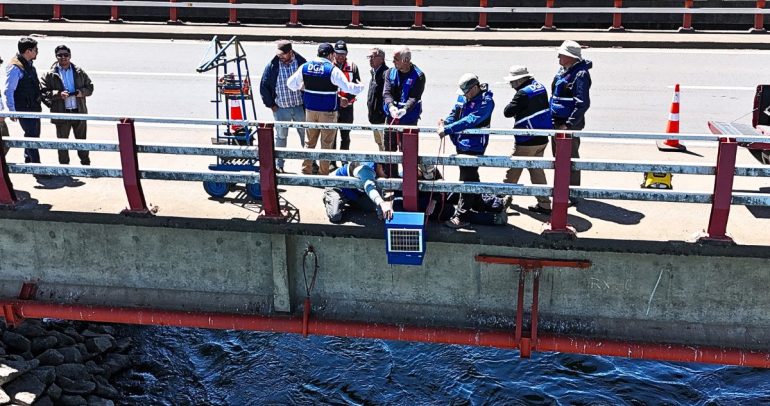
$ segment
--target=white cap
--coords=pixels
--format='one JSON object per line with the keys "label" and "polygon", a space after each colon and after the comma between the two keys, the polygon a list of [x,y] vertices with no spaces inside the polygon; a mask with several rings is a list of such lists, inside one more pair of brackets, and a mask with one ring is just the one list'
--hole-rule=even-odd
{"label": "white cap", "polygon": [[571,40],[566,40],[568,41],[564,41],[558,49],[558,54],[567,56],[575,58],[579,60],[582,60],[581,48],[580,44],[576,42]]}
{"label": "white cap", "polygon": [[471,88],[476,85],[480,83],[477,75],[470,73],[464,73],[458,81],[458,86],[461,91],[465,93]]}
{"label": "white cap", "polygon": [[512,65],[509,70],[509,75],[505,76],[503,79],[508,82],[516,81],[517,80],[528,77],[533,77],[528,71],[527,67],[520,65]]}

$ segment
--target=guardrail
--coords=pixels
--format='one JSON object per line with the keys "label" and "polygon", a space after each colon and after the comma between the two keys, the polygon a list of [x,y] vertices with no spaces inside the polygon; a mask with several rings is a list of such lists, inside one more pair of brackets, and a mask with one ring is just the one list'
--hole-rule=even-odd
{"label": "guardrail", "polygon": [[477,30],[488,30],[487,14],[504,13],[545,14],[542,30],[556,30],[553,18],[555,14],[612,14],[612,24],[609,30],[618,31],[623,30],[622,21],[622,14],[680,14],[684,17],[679,32],[692,32],[692,14],[731,14],[754,15],[754,25],[749,32],[765,32],[764,23],[764,14],[770,14],[770,9],[765,9],[766,0],[729,0],[736,2],[755,3],[755,8],[700,8],[694,7],[695,0],[683,0],[683,7],[623,7],[623,0],[612,0],[612,7],[556,7],[556,0],[545,0],[545,7],[488,7],[489,0],[479,0],[479,7],[433,6],[423,6],[423,0],[415,0],[415,6],[360,5],[361,0],[351,0],[351,5],[297,4],[299,0],[289,0],[289,4],[264,4],[240,3],[236,0],[230,0],[226,3],[162,1],[62,0],[0,0],[0,17],[5,17],[5,4],[37,5],[52,5],[52,18],[48,21],[64,21],[63,6],[99,6],[110,7],[110,22],[122,22],[119,11],[124,7],[169,8],[168,23],[179,24],[178,10],[187,8],[212,9],[228,9],[228,24],[235,25],[239,24],[237,13],[241,10],[285,10],[289,12],[289,20],[285,25],[295,27],[301,26],[298,15],[299,11],[351,11],[351,22],[348,27],[361,28],[360,12],[414,13],[414,23],[411,27],[417,29],[425,28],[423,21],[423,13],[478,13],[478,23]]}
{"label": "guardrail", "polygon": [[[9,177],[9,173],[123,178],[129,206],[124,213],[150,215],[141,186],[141,179],[261,184],[263,199],[263,219],[283,220],[283,215],[278,200],[277,185],[324,187],[355,187],[357,182],[349,178],[326,176],[275,174],[275,158],[294,159],[361,161],[403,164],[404,179],[378,179],[378,184],[385,189],[402,190],[405,210],[419,212],[418,191],[509,194],[520,196],[550,195],[553,199],[549,228],[546,233],[573,234],[567,222],[568,197],[622,200],[699,203],[712,204],[706,241],[732,241],[726,234],[730,205],[770,206],[770,193],[735,193],[732,188],[734,176],[770,177],[770,166],[736,166],[735,161],[738,143],[770,142],[770,137],[751,135],[678,134],[678,139],[687,141],[700,140],[720,143],[716,165],[698,165],[682,163],[579,159],[571,159],[571,144],[573,137],[588,138],[667,139],[671,134],[634,132],[625,133],[502,129],[469,130],[465,133],[489,133],[501,135],[545,135],[553,137],[556,148],[556,158],[522,158],[506,156],[418,155],[419,133],[436,133],[436,127],[281,122],[269,123],[255,121],[144,117],[127,118],[99,115],[0,112],[0,117],[84,120],[117,122],[118,142],[50,140],[31,138],[6,138],[1,141],[9,147],[120,152],[122,168],[108,168],[9,163],[0,155],[0,204],[13,207],[16,202],[15,192]],[[396,129],[403,132],[403,152],[357,152],[274,148],[273,127],[331,128],[357,130]],[[625,172],[668,172],[680,174],[715,175],[713,192],[569,187],[570,170]],[[134,122],[204,125],[239,125],[257,127],[257,146],[154,144],[137,143]],[[457,165],[508,168],[533,168],[554,169],[553,187],[484,182],[421,181],[417,179],[417,162],[438,165]],[[139,168],[137,153],[196,155],[259,159],[259,173],[238,173],[219,171],[191,172]]]}

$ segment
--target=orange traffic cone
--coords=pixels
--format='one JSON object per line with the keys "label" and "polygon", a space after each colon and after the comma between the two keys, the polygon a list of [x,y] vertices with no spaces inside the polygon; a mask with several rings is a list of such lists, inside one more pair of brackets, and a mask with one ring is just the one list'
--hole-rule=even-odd
{"label": "orange traffic cone", "polygon": [[[240,102],[237,102],[230,104],[230,120],[243,120],[243,116]],[[231,130],[236,133],[244,127],[240,125],[232,125]]]}
{"label": "orange traffic cone", "polygon": [[[670,110],[669,118],[667,123],[666,130],[667,133],[679,133],[679,122],[680,100],[680,85],[676,83],[675,87],[674,94]],[[680,143],[678,139],[668,139],[666,140],[660,140],[656,141],[657,146],[660,151],[686,151],[686,147]]]}

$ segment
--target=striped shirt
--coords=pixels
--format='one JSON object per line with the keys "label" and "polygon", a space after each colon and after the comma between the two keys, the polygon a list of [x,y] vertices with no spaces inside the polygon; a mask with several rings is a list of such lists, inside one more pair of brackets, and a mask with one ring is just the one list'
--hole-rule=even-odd
{"label": "striped shirt", "polygon": [[283,108],[287,108],[297,106],[303,104],[301,91],[294,91],[289,89],[287,85],[287,80],[294,72],[298,70],[298,63],[295,57],[288,65],[282,62],[279,62],[279,70],[276,85],[276,99],[275,101],[278,107]]}

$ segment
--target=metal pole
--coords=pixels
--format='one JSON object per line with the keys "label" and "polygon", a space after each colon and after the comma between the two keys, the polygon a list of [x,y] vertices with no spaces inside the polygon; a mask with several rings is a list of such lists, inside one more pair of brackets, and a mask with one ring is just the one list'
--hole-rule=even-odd
{"label": "metal pole", "polygon": [[556,145],[556,154],[554,168],[554,180],[552,209],[550,229],[545,233],[566,233],[574,236],[574,234],[568,227],[567,220],[568,216],[567,213],[569,201],[569,187],[571,166],[572,138],[571,134],[558,133],[553,141]]}
{"label": "metal pole", "polygon": [[51,22],[64,22],[65,20],[62,16],[62,10],[61,5],[55,4],[57,5],[53,5],[53,17],[48,21]]}
{"label": "metal pole", "polygon": [[[486,31],[490,30],[490,29],[487,23],[487,13],[485,12],[479,12],[479,22],[475,30],[480,31]],[[480,0],[480,7],[485,8],[483,7],[488,7],[488,0]]]}
{"label": "metal pole", "polygon": [[[230,8],[229,10],[229,14],[228,25],[240,25],[240,23],[237,18],[237,8]],[[231,4],[237,4],[237,0],[229,0],[230,5]]]}
{"label": "metal pole", "polygon": [[[357,10],[353,10],[351,16],[351,22],[348,26],[348,28],[362,28],[363,26],[360,22],[360,12]],[[352,0],[352,5],[355,6],[359,6],[360,4],[360,0]]]}
{"label": "metal pole", "polygon": [[7,20],[8,18],[5,14],[5,6],[4,4],[0,4],[0,20]]}
{"label": "metal pole", "polygon": [[117,126],[118,130],[119,150],[121,161],[122,173],[124,186],[130,207],[122,211],[123,214],[132,214],[151,215],[152,213],[147,206],[140,181],[134,122],[132,119],[123,119]]}
{"label": "metal pole", "polygon": [[[411,29],[424,29],[426,28],[423,23],[423,12],[419,11],[415,12],[414,23],[411,27]],[[423,5],[423,0],[415,0],[415,6],[418,7],[422,7]]]}
{"label": "metal pole", "polygon": [[[557,29],[554,25],[554,18],[552,13],[546,13],[545,16],[545,20],[544,24],[541,28],[541,31],[553,31]],[[553,8],[555,0],[546,0],[546,7],[549,8]]]}
{"label": "metal pole", "polygon": [[[178,9],[175,7],[170,7],[169,10],[169,19],[166,24],[179,24],[183,23],[178,19]],[[178,1],[176,0],[170,0],[171,3],[175,3]]]}
{"label": "metal pole", "polygon": [[[624,27],[622,25],[621,21],[622,17],[622,13],[613,13],[613,20],[612,25],[609,30],[610,31],[624,31]],[[622,8],[622,5],[623,1],[621,0],[614,0],[614,7],[617,8]]]}
{"label": "metal pole", "polygon": [[[754,25],[752,29],[750,29],[750,33],[764,33],[767,31],[764,27],[764,15],[759,13],[754,15]],[[766,4],[766,0],[757,0],[756,5],[757,9],[763,9]]]}
{"label": "metal pole", "polygon": [[[290,10],[290,21],[285,25],[288,27],[301,27],[302,25],[298,20],[298,10]],[[292,5],[296,5],[298,4],[298,0],[290,0],[290,4]]]}
{"label": "metal pole", "polygon": [[403,186],[404,210],[411,212],[420,212],[418,194],[418,175],[417,171],[418,161],[419,129],[405,129],[402,135],[402,143],[403,159],[402,163],[403,171],[403,179],[402,188]]}
{"label": "metal pole", "polygon": [[733,138],[721,138],[718,151],[716,167],[715,181],[713,199],[708,228],[708,235],[700,240],[726,242],[732,242],[732,239],[726,233],[727,226],[731,205],[737,148],[737,144]]}
{"label": "metal pole", "polygon": [[122,23],[123,21],[119,16],[119,7],[117,6],[111,6],[111,15],[109,21],[111,23]]}
{"label": "metal pole", "polygon": [[277,182],[275,168],[274,145],[273,130],[275,126],[271,123],[261,123],[258,127],[257,131],[258,143],[258,150],[260,173],[260,185],[262,194],[263,210],[263,214],[261,218],[276,220],[282,220],[285,218],[281,213],[278,198]]}
{"label": "metal pole", "polygon": [[[694,30],[691,25],[692,21],[692,14],[686,12],[683,16],[683,26],[678,29],[678,32],[693,32]],[[693,0],[685,0],[684,8],[693,8]]]}
{"label": "metal pole", "polygon": [[7,163],[5,156],[7,152],[3,144],[0,156],[0,206],[4,206],[6,208],[12,208],[17,201],[17,197],[11,181],[9,175]]}

